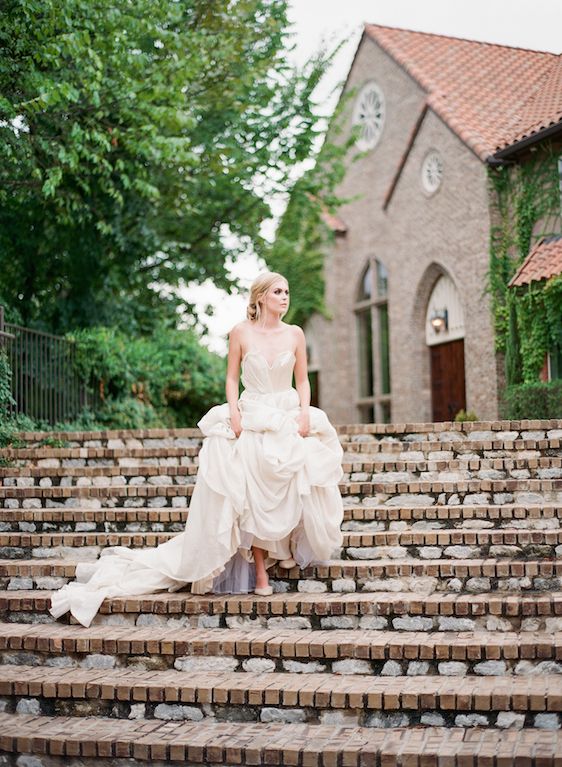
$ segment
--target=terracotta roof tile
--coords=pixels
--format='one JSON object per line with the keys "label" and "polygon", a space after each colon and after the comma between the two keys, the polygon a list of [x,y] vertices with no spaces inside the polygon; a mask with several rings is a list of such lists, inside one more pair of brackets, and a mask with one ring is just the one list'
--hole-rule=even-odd
{"label": "terracotta roof tile", "polygon": [[540,81],[526,103],[515,118],[507,133],[504,146],[514,143],[562,121],[562,56],[561,56],[545,74],[544,79]]}
{"label": "terracotta roof tile", "polygon": [[522,137],[559,121],[562,117],[562,57],[553,54],[431,34],[367,24],[364,31],[407,71],[427,93],[427,103],[482,160]]}
{"label": "terracotta roof tile", "polygon": [[533,248],[508,285],[514,287],[530,284],[531,282],[544,280],[562,273],[562,236],[558,235],[541,239]]}

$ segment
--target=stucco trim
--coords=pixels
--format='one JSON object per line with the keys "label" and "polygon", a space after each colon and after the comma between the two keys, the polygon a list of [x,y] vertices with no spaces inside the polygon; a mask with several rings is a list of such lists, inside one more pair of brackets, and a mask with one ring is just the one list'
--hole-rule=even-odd
{"label": "stucco trim", "polygon": [[424,102],[408,139],[406,147],[401,157],[395,174],[385,195],[382,208],[386,211],[391,200],[410,153],[414,145],[417,136],[423,123],[429,108],[427,102]]}

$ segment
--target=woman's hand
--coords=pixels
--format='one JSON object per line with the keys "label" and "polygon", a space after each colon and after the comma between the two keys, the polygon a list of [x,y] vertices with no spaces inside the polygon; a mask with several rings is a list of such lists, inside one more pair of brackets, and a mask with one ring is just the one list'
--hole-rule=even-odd
{"label": "woman's hand", "polygon": [[302,410],[297,418],[298,430],[299,435],[303,437],[308,437],[310,430],[310,423],[309,412],[305,410]]}
{"label": "woman's hand", "polygon": [[230,422],[231,428],[237,439],[240,435],[242,430],[241,419],[241,415],[238,409],[237,409],[230,412]]}

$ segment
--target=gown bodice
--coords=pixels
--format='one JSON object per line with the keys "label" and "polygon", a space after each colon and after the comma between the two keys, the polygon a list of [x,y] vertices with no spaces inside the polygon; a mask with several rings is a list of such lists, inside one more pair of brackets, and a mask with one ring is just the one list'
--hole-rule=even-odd
{"label": "gown bodice", "polygon": [[292,386],[293,371],[295,363],[295,354],[290,350],[285,350],[276,355],[271,364],[267,360],[261,351],[255,350],[249,350],[242,359],[242,369],[241,380],[245,390],[250,393],[267,394],[274,392],[290,390]]}

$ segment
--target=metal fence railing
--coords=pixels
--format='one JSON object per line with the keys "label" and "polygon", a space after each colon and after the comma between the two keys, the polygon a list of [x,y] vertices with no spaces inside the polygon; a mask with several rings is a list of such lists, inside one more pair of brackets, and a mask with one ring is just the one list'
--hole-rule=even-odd
{"label": "metal fence railing", "polygon": [[11,412],[24,414],[36,420],[44,420],[51,424],[74,418],[86,406],[91,404],[91,398],[87,386],[78,376],[75,365],[75,345],[70,341],[62,337],[13,324],[4,322],[4,310],[0,305],[0,348],[4,345],[12,372],[12,395],[16,403]]}

